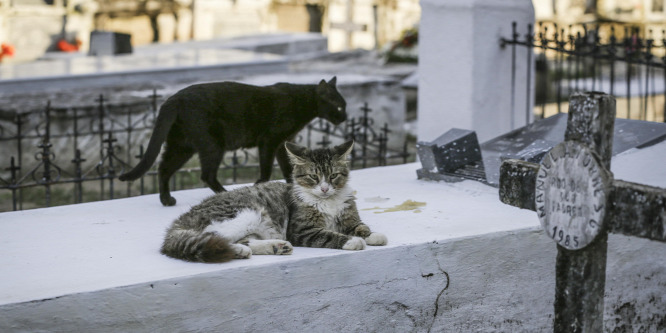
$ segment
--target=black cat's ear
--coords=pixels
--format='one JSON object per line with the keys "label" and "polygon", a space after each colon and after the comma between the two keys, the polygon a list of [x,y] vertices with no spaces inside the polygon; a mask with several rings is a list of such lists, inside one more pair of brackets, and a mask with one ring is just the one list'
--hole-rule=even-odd
{"label": "black cat's ear", "polygon": [[333,87],[337,86],[336,85],[337,77],[335,76],[330,80],[329,79],[328,84]]}
{"label": "black cat's ear", "polygon": [[353,148],[354,142],[353,140],[349,140],[345,142],[344,143],[334,147],[333,146],[333,150],[335,155],[340,157],[340,159],[345,160],[347,157],[351,152]]}
{"label": "black cat's ear", "polygon": [[306,163],[306,155],[308,150],[306,147],[300,146],[290,142],[285,142],[285,148],[290,160],[293,165],[302,165]]}
{"label": "black cat's ear", "polygon": [[324,96],[329,89],[328,84],[323,78],[319,83],[316,88],[316,93],[321,96]]}

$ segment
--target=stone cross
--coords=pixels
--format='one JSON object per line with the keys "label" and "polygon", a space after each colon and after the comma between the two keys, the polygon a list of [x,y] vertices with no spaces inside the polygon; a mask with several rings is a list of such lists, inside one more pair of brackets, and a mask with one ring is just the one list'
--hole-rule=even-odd
{"label": "stone cross", "polygon": [[346,49],[348,50],[352,48],[352,33],[359,31],[367,31],[367,24],[358,24],[353,22],[354,4],[354,0],[347,0],[346,9],[346,21],[341,23],[333,22],[329,25],[333,29],[338,29],[346,31]]}
{"label": "stone cross", "polygon": [[604,295],[608,231],[666,242],[666,189],[648,186],[614,179],[610,170],[613,131],[615,116],[615,98],[603,93],[591,92],[571,95],[565,140],[547,153],[540,165],[519,160],[505,160],[500,169],[500,201],[511,205],[536,211],[545,233],[557,243],[555,314],[554,332],[603,332]]}

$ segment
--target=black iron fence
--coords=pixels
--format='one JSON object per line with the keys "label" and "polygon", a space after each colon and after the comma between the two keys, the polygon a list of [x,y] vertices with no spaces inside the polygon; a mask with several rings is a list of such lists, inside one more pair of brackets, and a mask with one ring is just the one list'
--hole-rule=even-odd
{"label": "black iron fence", "polygon": [[[616,96],[618,106],[617,117],[663,122],[666,121],[666,104],[663,99],[666,89],[666,31],[656,31],[615,23],[569,25],[565,28],[553,23],[539,23],[535,30],[530,24],[522,34],[514,21],[511,38],[501,38],[502,47],[511,47],[512,55],[513,85],[517,79],[515,73],[517,52],[526,52],[528,64],[535,60],[536,68],[528,67],[527,73],[528,87],[532,84],[536,86],[534,109],[528,100],[526,114],[533,113],[542,118],[568,110],[568,98],[573,92],[600,91]],[[531,82],[533,75],[535,82]]]}
{"label": "black iron fence", "polygon": [[[93,105],[82,107],[54,107],[48,101],[43,109],[26,112],[12,112],[0,110],[0,145],[5,152],[0,158],[0,198],[4,202],[0,207],[0,211],[23,209],[110,199],[157,192],[156,170],[152,169],[137,181],[132,183],[117,181],[116,177],[138,162],[143,154],[143,145],[150,136],[162,97],[153,92],[146,101],[121,104],[110,104],[105,96],[100,95]],[[388,143],[391,131],[386,123],[378,127],[371,115],[372,109],[366,104],[361,107],[361,115],[335,127],[323,120],[315,120],[302,131],[297,138],[297,142],[308,147],[325,147],[353,138],[356,142],[351,158],[351,165],[354,169],[383,165],[406,163],[410,157],[406,141],[400,149],[390,149]],[[257,178],[259,166],[255,150],[240,149],[226,154],[218,175],[227,184],[253,181]],[[172,178],[172,188],[180,189],[204,186],[199,180],[200,170],[194,159]]]}

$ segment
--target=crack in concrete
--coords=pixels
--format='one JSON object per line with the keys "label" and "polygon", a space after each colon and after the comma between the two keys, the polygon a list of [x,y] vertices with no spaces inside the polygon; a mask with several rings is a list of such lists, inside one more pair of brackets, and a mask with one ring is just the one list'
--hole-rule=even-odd
{"label": "crack in concrete", "polygon": [[444,288],[438,293],[435,303],[435,312],[433,316],[434,317],[436,317],[439,309],[439,302],[441,295],[442,297],[443,292],[447,290],[449,286],[449,277],[448,273],[442,270],[441,272],[445,275],[446,279],[446,284]]}
{"label": "crack in concrete", "polygon": [[[440,291],[437,296],[435,300],[435,309],[432,320],[428,328],[428,333],[432,332],[431,331],[438,314],[439,308],[439,303],[440,299],[443,294],[448,288],[450,284],[450,278],[448,273],[442,269],[441,265],[436,256],[435,259],[437,263],[439,271],[444,275],[446,279],[446,283],[445,285]],[[431,274],[423,275],[422,273],[422,277],[427,278],[428,278],[434,275],[434,273],[429,273]]]}

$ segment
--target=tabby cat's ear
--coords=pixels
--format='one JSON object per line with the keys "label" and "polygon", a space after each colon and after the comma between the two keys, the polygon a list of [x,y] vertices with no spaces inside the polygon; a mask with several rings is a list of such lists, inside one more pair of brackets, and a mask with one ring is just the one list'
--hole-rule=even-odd
{"label": "tabby cat's ear", "polygon": [[337,86],[336,85],[337,77],[335,76],[330,80],[329,79],[328,84],[333,87]]}
{"label": "tabby cat's ear", "polygon": [[306,147],[300,146],[290,142],[285,142],[285,147],[290,160],[293,165],[302,165],[307,162],[305,157],[307,153],[308,149]]}
{"label": "tabby cat's ear", "polygon": [[354,140],[349,140],[345,142],[344,143],[337,146],[333,147],[333,151],[335,155],[340,157],[340,159],[345,160],[347,157],[351,152],[354,144]]}

